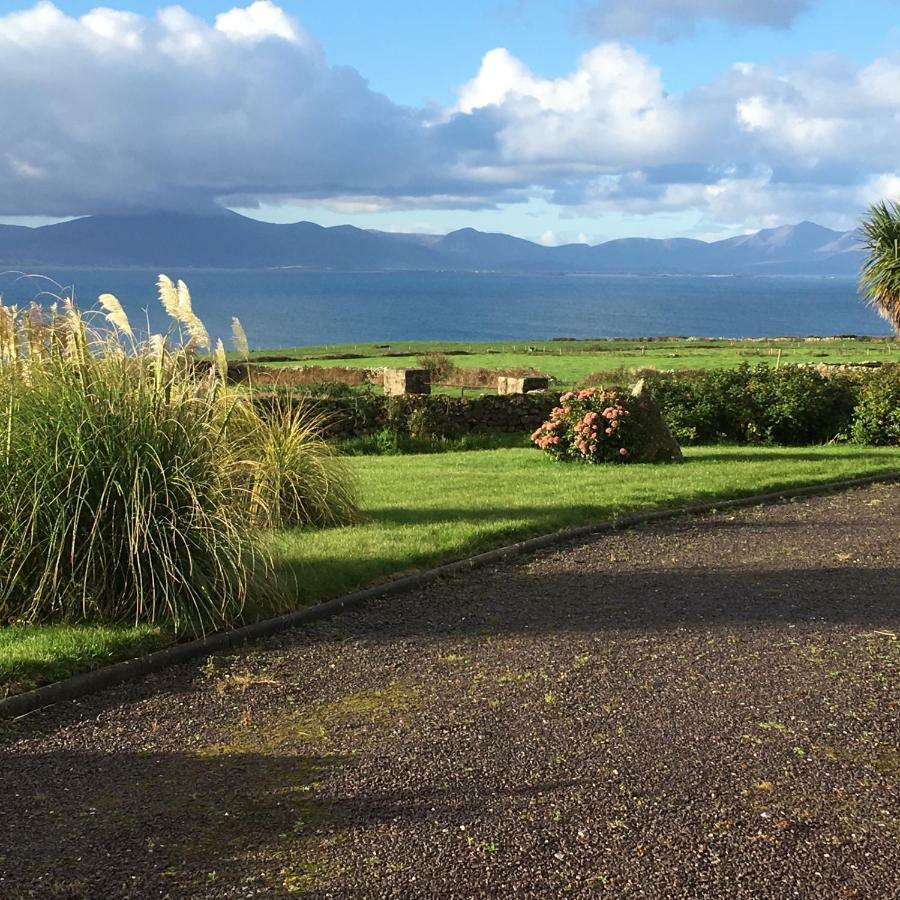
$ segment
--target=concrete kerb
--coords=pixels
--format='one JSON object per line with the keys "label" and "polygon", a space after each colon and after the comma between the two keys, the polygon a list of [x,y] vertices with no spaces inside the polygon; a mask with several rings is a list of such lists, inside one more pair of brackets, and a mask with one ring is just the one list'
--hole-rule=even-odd
{"label": "concrete kerb", "polygon": [[76,699],[185,662],[200,659],[252,640],[266,637],[358,607],[372,600],[411,591],[434,581],[505,561],[513,557],[537,551],[592,535],[671,519],[830,493],[874,484],[900,481],[900,472],[891,472],[862,478],[832,482],[725,500],[715,500],[697,504],[624,516],[559,531],[525,540],[368,588],[291,613],[170,647],[0,700],[0,719],[16,718],[57,703]]}

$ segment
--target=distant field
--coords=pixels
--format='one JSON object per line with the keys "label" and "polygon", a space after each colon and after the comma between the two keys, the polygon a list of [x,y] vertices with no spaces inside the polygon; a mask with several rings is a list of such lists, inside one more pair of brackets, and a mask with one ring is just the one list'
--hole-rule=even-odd
{"label": "distant field", "polygon": [[407,342],[388,345],[360,344],[303,347],[274,351],[257,350],[255,357],[280,357],[265,364],[275,366],[311,365],[356,367],[414,366],[417,355],[427,351],[441,351],[452,355],[456,366],[495,369],[533,367],[565,384],[576,383],[590,373],[649,367],[662,370],[729,368],[745,363],[784,364],[813,363],[858,363],[866,361],[900,361],[900,341],[889,338],[792,338],[736,341],[696,339],[549,341],[478,343],[430,342]]}

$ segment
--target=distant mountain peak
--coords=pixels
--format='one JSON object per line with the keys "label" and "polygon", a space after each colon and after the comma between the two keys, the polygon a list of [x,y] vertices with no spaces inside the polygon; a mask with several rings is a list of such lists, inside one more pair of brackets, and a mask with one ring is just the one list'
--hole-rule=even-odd
{"label": "distant mountain peak", "polygon": [[617,273],[728,274],[732,273],[855,274],[862,259],[856,232],[839,232],[807,221],[713,242],[684,238],[627,238],[608,241],[592,247],[585,244],[546,246],[507,234],[484,232],[468,226],[444,235],[395,234],[348,225],[325,227],[308,221],[283,225],[261,222],[221,208],[214,213],[164,212],[83,218],[42,227],[0,226],[0,266],[37,268],[56,266],[102,267],[143,266],[160,270],[193,267],[230,268],[297,268],[340,271],[457,270],[533,273]]}

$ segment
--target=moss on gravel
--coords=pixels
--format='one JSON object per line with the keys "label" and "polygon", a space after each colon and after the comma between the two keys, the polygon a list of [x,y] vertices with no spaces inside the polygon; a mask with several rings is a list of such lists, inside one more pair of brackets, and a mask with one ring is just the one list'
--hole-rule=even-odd
{"label": "moss on gravel", "polygon": [[[260,879],[270,890],[304,894],[318,884],[341,874],[333,859],[320,858],[323,840],[331,847],[341,839],[341,830],[330,821],[332,803],[319,795],[320,779],[346,762],[346,757],[327,749],[333,731],[348,726],[356,728],[385,723],[420,703],[420,692],[415,686],[395,683],[382,689],[354,692],[332,700],[297,708],[289,707],[263,724],[240,722],[230,742],[209,744],[196,752],[197,758],[240,770],[243,774],[241,795],[253,808],[253,818],[259,820],[259,808],[264,805],[269,825],[271,851],[279,848],[297,861],[276,871],[260,871]],[[246,808],[233,816],[234,829],[223,825],[198,835],[198,846],[204,853],[226,844],[234,852],[249,850],[238,826],[247,816]],[[228,686],[263,682],[258,675],[240,673],[222,678]],[[259,830],[253,829],[252,841],[259,844]]]}

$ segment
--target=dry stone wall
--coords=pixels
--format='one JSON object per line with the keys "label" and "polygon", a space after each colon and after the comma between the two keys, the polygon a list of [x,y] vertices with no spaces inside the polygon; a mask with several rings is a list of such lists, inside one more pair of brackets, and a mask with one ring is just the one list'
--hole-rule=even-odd
{"label": "dry stone wall", "polygon": [[[458,437],[470,434],[507,433],[530,433],[549,417],[551,410],[559,403],[559,395],[556,391],[507,396],[487,395],[469,398],[460,398],[437,395],[387,397],[371,394],[298,401],[313,405],[329,422],[328,433],[334,440],[370,435],[387,428],[400,433],[409,433],[410,428],[423,428],[436,436]],[[272,400],[261,396],[257,401],[264,405]]]}

